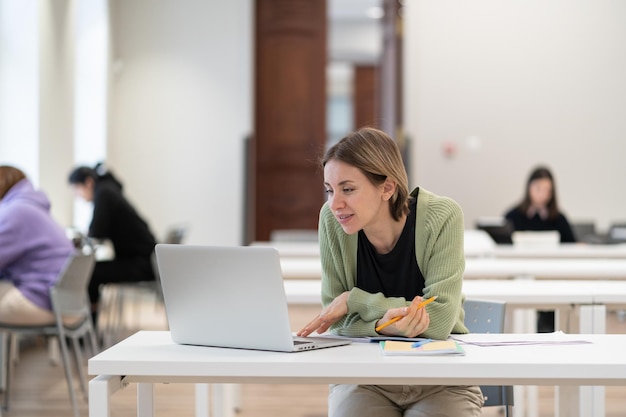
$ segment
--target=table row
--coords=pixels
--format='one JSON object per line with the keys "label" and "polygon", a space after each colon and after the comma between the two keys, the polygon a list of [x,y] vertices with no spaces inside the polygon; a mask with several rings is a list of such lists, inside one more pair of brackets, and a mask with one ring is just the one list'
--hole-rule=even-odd
{"label": "table row", "polygon": [[[465,230],[464,251],[467,258],[485,257],[504,258],[549,258],[556,259],[560,258],[595,259],[626,259],[626,244],[602,244],[566,243],[555,245],[523,245],[497,244],[487,235],[475,230]],[[266,242],[258,241],[251,244],[257,246],[268,246],[275,247],[282,257],[313,257],[320,258],[319,242],[302,242],[298,241],[282,242]]]}
{"label": "table row", "polygon": [[[626,259],[546,259],[542,258],[532,259],[506,258],[467,258],[464,275],[464,279],[498,278],[529,277],[539,279],[607,279],[626,280]],[[284,279],[321,279],[321,263],[319,258],[313,257],[281,257],[281,266]]]}

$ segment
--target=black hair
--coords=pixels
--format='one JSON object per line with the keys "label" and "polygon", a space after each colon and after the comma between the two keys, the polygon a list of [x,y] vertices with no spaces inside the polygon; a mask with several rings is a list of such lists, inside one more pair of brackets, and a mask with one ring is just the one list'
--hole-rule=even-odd
{"label": "black hair", "polygon": [[540,179],[547,179],[551,182],[552,188],[552,195],[547,205],[548,213],[548,218],[553,219],[557,219],[560,213],[556,193],[556,186],[554,178],[550,170],[547,166],[537,166],[530,174],[527,181],[524,198],[520,205],[520,210],[524,213],[526,213],[531,205],[530,190],[530,186],[533,181]]}
{"label": "black hair", "polygon": [[68,182],[73,185],[76,184],[85,184],[87,179],[87,178],[91,178],[95,181],[97,180],[98,176],[95,169],[85,166],[80,166],[71,171],[68,178]]}
{"label": "black hair", "polygon": [[122,184],[113,174],[103,162],[98,162],[93,168],[86,166],[80,166],[76,168],[69,174],[68,181],[71,185],[80,184],[85,184],[88,178],[91,178],[96,183],[101,180],[109,180],[116,184],[121,190]]}

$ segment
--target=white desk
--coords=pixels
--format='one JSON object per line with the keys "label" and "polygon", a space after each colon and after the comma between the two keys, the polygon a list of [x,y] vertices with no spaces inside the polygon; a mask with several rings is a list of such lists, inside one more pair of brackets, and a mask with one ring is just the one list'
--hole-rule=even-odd
{"label": "white desk", "polygon": [[491,254],[491,256],[498,258],[573,258],[583,259],[587,258],[622,259],[626,259],[626,244],[597,245],[578,243],[565,243],[552,247],[529,247],[510,245],[496,245]]}
{"label": "white desk", "polygon": [[464,279],[485,278],[510,278],[523,276],[538,279],[617,279],[622,280],[626,279],[626,259],[578,258],[537,258],[530,259],[508,258],[467,258],[464,275]]}
{"label": "white desk", "polygon": [[[533,247],[497,244],[487,242],[480,236],[474,236],[466,230],[464,251],[467,258],[487,257],[492,258],[542,258],[613,259],[626,259],[626,244],[607,244],[599,245],[579,243],[565,243],[554,246]],[[289,257],[302,258],[313,257],[320,258],[319,243],[315,242],[267,242],[260,241],[250,244],[254,246],[269,246],[277,249],[281,257]]]}
{"label": "white desk", "polygon": [[[563,335],[541,334],[517,335],[464,335],[463,340],[509,340],[521,337],[525,340],[545,340],[554,338],[591,341],[591,344],[481,347],[465,344],[466,356],[412,357],[384,357],[377,345],[356,343],[348,346],[298,353],[281,353],[175,345],[167,332],[142,331],[89,359],[88,373],[97,376],[89,382],[89,416],[94,417],[110,417],[110,396],[129,383],[137,383],[137,407],[139,416],[152,416],[154,411],[153,383],[318,383],[408,384],[557,385],[569,386],[592,385],[626,385],[626,335]],[[571,409],[562,414],[573,417],[577,403],[577,390],[569,390]],[[580,416],[591,416],[590,410],[580,410]]]}
{"label": "white desk", "polygon": [[255,241],[250,244],[250,246],[268,246],[277,249],[281,257],[294,257],[298,258],[303,257],[312,257],[319,258],[320,254],[319,243],[310,241],[284,242],[260,241]]}
{"label": "white desk", "polygon": [[[523,276],[539,279],[613,279],[626,280],[626,259],[570,259],[566,258],[556,259],[529,259],[507,258],[467,258],[464,276],[465,279],[498,278],[510,278]],[[321,263],[319,258],[313,257],[281,257],[281,268],[285,279],[321,279]]]}

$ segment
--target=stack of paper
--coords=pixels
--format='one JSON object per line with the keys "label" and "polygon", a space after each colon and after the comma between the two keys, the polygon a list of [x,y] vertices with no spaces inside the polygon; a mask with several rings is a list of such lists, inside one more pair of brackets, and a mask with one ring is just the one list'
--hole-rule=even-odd
{"label": "stack of paper", "polygon": [[411,342],[409,341],[381,341],[380,346],[384,355],[415,355],[419,356],[428,355],[464,355],[465,352],[461,346],[454,340],[446,340],[444,341]]}

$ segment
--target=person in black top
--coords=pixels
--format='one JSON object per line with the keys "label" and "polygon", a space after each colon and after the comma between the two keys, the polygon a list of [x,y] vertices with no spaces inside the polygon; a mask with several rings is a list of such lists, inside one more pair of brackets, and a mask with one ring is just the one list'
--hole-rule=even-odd
{"label": "person in black top", "polygon": [[567,218],[560,212],[557,200],[555,183],[552,175],[549,169],[543,166],[539,166],[533,170],[527,181],[525,196],[521,202],[506,213],[505,217],[515,231],[548,231],[555,230],[559,232],[561,242],[566,243],[577,242]]}
{"label": "person in black top", "polygon": [[[575,236],[567,219],[560,210],[557,201],[556,188],[553,176],[550,170],[544,166],[539,166],[532,171],[527,181],[525,194],[522,201],[506,213],[505,217],[514,231],[550,231],[555,230],[559,232],[561,243],[577,242]],[[550,332],[554,330],[554,312],[539,312],[538,327],[538,332]]]}
{"label": "person in black top", "polygon": [[123,185],[100,163],[94,168],[81,166],[74,169],[70,174],[68,179],[76,196],[93,203],[93,214],[88,233],[88,237],[96,241],[110,240],[116,256],[111,260],[96,262],[88,290],[94,313],[94,320],[100,296],[100,286],[105,283],[118,282],[130,282],[151,281],[155,279],[151,258],[156,242],[154,236],[146,222],[124,196],[122,192]]}

